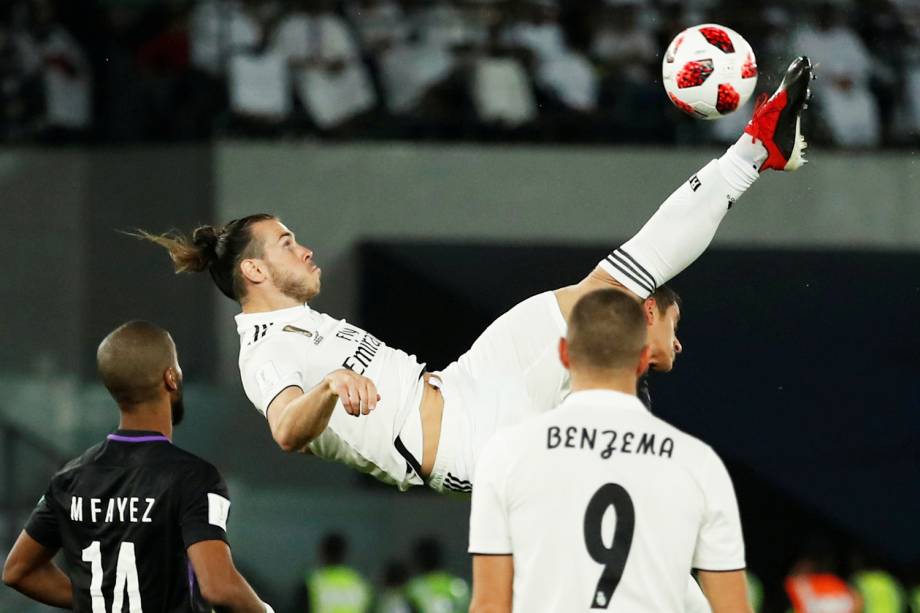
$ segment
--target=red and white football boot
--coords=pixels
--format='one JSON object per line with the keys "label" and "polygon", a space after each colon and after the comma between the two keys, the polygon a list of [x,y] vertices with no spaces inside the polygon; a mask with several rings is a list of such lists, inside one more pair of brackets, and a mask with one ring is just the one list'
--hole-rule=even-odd
{"label": "red and white football boot", "polygon": [[758,103],[754,111],[752,118],[743,131],[761,142],[768,152],[768,156],[758,170],[762,172],[769,169],[784,171],[794,171],[806,163],[805,154],[807,144],[801,130],[802,114],[807,108],[810,95],[809,83],[814,77],[814,69],[808,57],[800,56],[790,64],[782,81],[776,91],[767,99]]}

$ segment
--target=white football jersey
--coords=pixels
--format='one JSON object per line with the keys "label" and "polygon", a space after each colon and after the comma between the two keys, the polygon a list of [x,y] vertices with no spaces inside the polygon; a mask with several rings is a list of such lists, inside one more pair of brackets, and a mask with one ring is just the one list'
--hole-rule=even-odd
{"label": "white football jersey", "polygon": [[745,567],[743,538],[737,505],[729,474],[712,448],[650,414],[636,397],[605,389],[571,393],[559,408],[497,433],[488,443],[477,465],[472,497],[469,552],[476,554],[512,554],[514,559],[513,610],[517,613],[610,611],[636,613],[683,612],[690,568],[714,571],[740,570]]}
{"label": "white football jersey", "polygon": [[419,408],[423,386],[421,377],[424,367],[414,356],[388,346],[358,327],[315,311],[305,305],[268,312],[236,315],[236,320],[240,337],[239,367],[245,391],[249,399],[264,416],[273,399],[287,387],[296,386],[308,392],[333,370],[347,368],[371,379],[377,387],[380,399],[375,410],[368,415],[350,416],[338,402],[324,432],[309,445],[311,452],[318,457],[343,463],[403,489],[422,481],[413,473],[408,472],[406,459],[397,452],[394,442],[411,411]]}

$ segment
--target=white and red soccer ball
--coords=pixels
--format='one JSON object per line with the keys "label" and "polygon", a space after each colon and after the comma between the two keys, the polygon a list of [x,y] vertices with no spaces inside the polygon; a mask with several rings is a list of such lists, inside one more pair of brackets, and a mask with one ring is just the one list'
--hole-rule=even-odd
{"label": "white and red soccer ball", "polygon": [[757,69],[755,56],[751,47],[740,34],[726,27],[716,24],[704,24],[688,28],[676,36],[669,45],[662,63],[662,74],[664,87],[671,101],[680,109],[691,116],[702,119],[717,119],[733,112],[745,103],[753,93],[757,80]]}

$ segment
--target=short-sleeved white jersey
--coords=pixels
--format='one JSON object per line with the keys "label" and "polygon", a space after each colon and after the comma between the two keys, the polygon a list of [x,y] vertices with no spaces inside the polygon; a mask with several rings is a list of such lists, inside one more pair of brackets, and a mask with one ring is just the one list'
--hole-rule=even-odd
{"label": "short-sleeved white jersey", "polygon": [[270,312],[236,315],[240,342],[239,366],[244,389],[249,399],[263,415],[274,398],[287,387],[296,386],[307,392],[335,369],[348,368],[371,379],[377,385],[380,400],[375,410],[367,416],[349,416],[340,403],[335,407],[326,430],[309,445],[311,452],[321,458],[343,463],[403,489],[409,488],[410,479],[419,479],[408,471],[406,460],[396,450],[394,442],[411,410],[418,410],[423,386],[420,377],[425,367],[411,355],[390,347],[358,327],[315,311],[305,305]]}
{"label": "short-sleeved white jersey", "polygon": [[744,548],[740,520],[731,480],[720,459],[709,446],[651,415],[635,396],[604,390],[588,390],[570,394],[559,408],[495,434],[479,458],[473,490],[469,552],[476,554],[512,554],[514,559],[514,611],[527,613],[598,610],[637,613],[683,611],[690,568],[717,571],[744,569]]}

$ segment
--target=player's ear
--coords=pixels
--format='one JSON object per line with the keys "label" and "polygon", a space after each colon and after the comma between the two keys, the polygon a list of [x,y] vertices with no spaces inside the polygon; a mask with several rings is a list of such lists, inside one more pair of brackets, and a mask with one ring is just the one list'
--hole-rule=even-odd
{"label": "player's ear", "polygon": [[245,279],[253,283],[260,283],[265,281],[267,277],[266,271],[264,266],[260,260],[253,258],[248,258],[240,261],[240,269],[241,273]]}
{"label": "player's ear", "polygon": [[164,383],[170,392],[176,391],[180,385],[180,377],[176,370],[172,367],[168,367],[164,372],[163,377]]}
{"label": "player's ear", "polygon": [[650,326],[654,324],[658,314],[657,302],[655,298],[649,297],[643,302],[643,309],[646,317],[647,325]]}
{"label": "player's ear", "polygon": [[570,369],[570,361],[567,338],[561,337],[559,341],[559,348],[558,346],[559,356],[560,360],[565,369]]}
{"label": "player's ear", "polygon": [[651,358],[651,345],[646,345],[640,354],[639,362],[636,373],[640,377],[648,371]]}

